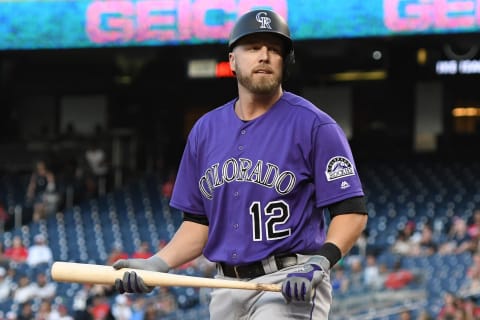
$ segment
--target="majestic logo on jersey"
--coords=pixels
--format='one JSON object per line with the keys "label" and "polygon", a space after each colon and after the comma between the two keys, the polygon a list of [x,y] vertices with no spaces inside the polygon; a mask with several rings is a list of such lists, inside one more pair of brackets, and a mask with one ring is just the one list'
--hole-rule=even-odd
{"label": "majestic logo on jersey", "polygon": [[340,188],[343,190],[349,188],[350,186],[350,184],[346,181],[342,181]]}
{"label": "majestic logo on jersey", "polygon": [[337,156],[332,158],[328,161],[325,173],[328,181],[332,181],[343,177],[355,175],[354,167],[350,161],[346,158],[342,156]]}
{"label": "majestic logo on jersey", "polygon": [[267,16],[267,12],[258,12],[256,16],[256,22],[257,20],[260,24],[260,29],[272,29],[271,25],[270,27],[271,19]]}
{"label": "majestic logo on jersey", "polygon": [[269,163],[265,163],[261,160],[254,162],[250,159],[244,158],[234,159],[236,158],[229,158],[221,164],[217,163],[209,167],[199,181],[199,188],[203,196],[209,200],[213,199],[213,195],[214,189],[232,181],[254,183],[267,188],[273,188],[278,194],[285,195],[292,191],[295,185],[296,177],[294,173],[290,171],[280,171],[279,166]]}

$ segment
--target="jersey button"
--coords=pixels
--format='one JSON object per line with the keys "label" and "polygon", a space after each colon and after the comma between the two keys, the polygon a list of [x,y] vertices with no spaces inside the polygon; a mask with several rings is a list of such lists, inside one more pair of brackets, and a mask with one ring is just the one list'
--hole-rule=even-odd
{"label": "jersey button", "polygon": [[244,146],[240,146],[239,145],[238,150],[243,150],[244,148]]}
{"label": "jersey button", "polygon": [[233,224],[233,228],[236,229],[240,228],[239,227],[239,225],[240,224],[237,223]]}
{"label": "jersey button", "polygon": [[238,197],[239,196],[239,192],[237,191],[234,192],[234,197]]}
{"label": "jersey button", "polygon": [[244,135],[246,134],[246,130],[244,128],[242,131],[241,129],[241,134]]}

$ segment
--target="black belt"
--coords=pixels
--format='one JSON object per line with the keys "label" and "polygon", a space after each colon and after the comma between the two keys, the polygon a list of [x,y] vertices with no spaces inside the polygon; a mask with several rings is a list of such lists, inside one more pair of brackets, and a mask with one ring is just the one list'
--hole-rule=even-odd
{"label": "black belt", "polygon": [[[231,265],[224,263],[218,263],[224,276],[236,278],[243,278],[250,279],[254,278],[286,268],[297,264],[297,254],[286,254],[284,255],[279,255],[275,256],[262,260],[253,262],[248,264],[240,265]],[[266,271],[264,267],[265,263],[268,266]]]}

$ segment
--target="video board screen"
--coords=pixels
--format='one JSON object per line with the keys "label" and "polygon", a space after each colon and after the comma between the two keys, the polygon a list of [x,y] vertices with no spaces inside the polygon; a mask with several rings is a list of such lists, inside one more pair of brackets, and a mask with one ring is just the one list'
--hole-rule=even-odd
{"label": "video board screen", "polygon": [[184,0],[0,0],[0,50],[144,46],[185,45],[226,42],[235,21],[240,15],[252,9],[260,8],[273,9],[286,18],[289,23],[294,40],[331,39],[457,33],[480,32],[480,0],[351,0],[347,1],[327,0]]}

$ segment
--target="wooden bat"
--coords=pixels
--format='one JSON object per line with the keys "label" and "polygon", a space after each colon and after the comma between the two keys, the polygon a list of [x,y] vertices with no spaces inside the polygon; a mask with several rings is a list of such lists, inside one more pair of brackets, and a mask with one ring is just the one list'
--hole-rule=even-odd
{"label": "wooden bat", "polygon": [[191,287],[224,288],[280,292],[281,290],[281,285],[275,284],[257,283],[233,280],[219,279],[182,275],[127,268],[115,270],[112,266],[57,261],[52,264],[51,271],[52,279],[59,282],[66,282],[109,285],[114,285],[116,279],[122,279],[125,271],[134,271],[143,279],[146,285],[151,286],[168,286]]}

